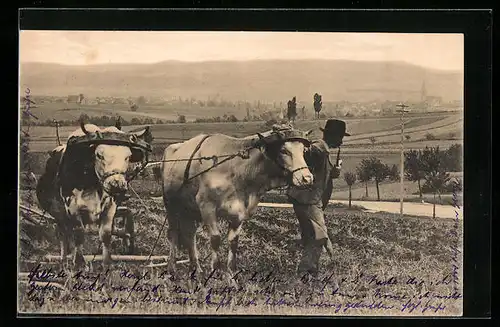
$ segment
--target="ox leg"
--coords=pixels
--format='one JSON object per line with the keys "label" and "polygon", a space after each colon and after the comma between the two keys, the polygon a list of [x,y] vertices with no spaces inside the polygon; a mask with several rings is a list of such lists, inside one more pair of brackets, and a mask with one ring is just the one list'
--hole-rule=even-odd
{"label": "ox leg", "polygon": [[234,218],[230,223],[229,227],[228,236],[229,249],[227,263],[228,276],[227,276],[229,284],[234,287],[238,286],[234,275],[237,269],[237,254],[239,238],[242,228],[242,221],[238,218]]}
{"label": "ox leg", "polygon": [[183,233],[184,243],[186,245],[189,257],[190,263],[190,269],[199,274],[203,272],[199,263],[199,254],[197,248],[196,239],[196,235],[197,227],[195,221],[191,220],[183,220],[182,223],[183,225],[181,229]]}
{"label": "ox leg", "polygon": [[75,247],[74,248],[74,257],[73,257],[75,269],[78,270],[84,267],[85,265],[85,260],[83,254],[83,247],[85,230],[83,226],[83,225],[74,228],[73,231]]}
{"label": "ox leg", "polygon": [[208,229],[210,240],[212,252],[211,257],[211,267],[212,271],[217,270],[220,266],[220,256],[219,254],[221,242],[221,237],[219,228],[217,223],[217,219],[215,207],[211,202],[200,204],[200,211],[202,215],[202,219],[205,225]]}
{"label": "ox leg", "polygon": [[69,254],[69,237],[66,228],[60,224],[57,224],[56,231],[60,241],[60,246],[61,264],[63,269],[67,269],[67,257]]}
{"label": "ox leg", "polygon": [[207,228],[210,239],[211,249],[212,249],[210,266],[212,272],[221,268],[226,268],[221,266],[220,257],[219,251],[220,253],[221,238],[220,231],[219,227],[217,223],[217,209],[213,201],[213,197],[211,193],[207,189],[201,188],[196,196],[196,202],[198,205],[203,223]]}
{"label": "ox leg", "polygon": [[103,267],[104,269],[108,268],[111,263],[111,254],[110,250],[114,217],[116,212],[116,204],[112,204],[109,208],[107,212],[103,213],[100,226],[99,234],[103,247],[103,253],[102,251],[103,259]]}
{"label": "ox leg", "polygon": [[233,273],[237,270],[237,253],[239,240],[239,236],[241,232],[242,228],[242,221],[236,218],[230,222],[228,234],[228,239],[229,247],[227,267],[230,272]]}
{"label": "ox leg", "polygon": [[183,240],[183,243],[186,247],[189,257],[189,276],[187,280],[189,290],[194,290],[194,285],[201,286],[201,282],[204,277],[202,269],[199,262],[199,254],[197,248],[196,240],[196,236],[197,226],[194,220],[183,219],[182,224],[181,230],[182,230],[181,236]]}
{"label": "ox leg", "polygon": [[170,245],[169,262],[168,260],[167,270],[171,273],[175,272],[176,265],[177,249],[179,242],[179,234],[178,229],[172,226],[169,226],[168,232],[167,232]]}
{"label": "ox leg", "polygon": [[211,267],[212,271],[216,270],[221,268],[220,257],[220,253],[221,237],[219,228],[216,221],[215,215],[208,221],[207,225],[209,232],[212,251],[211,258]]}

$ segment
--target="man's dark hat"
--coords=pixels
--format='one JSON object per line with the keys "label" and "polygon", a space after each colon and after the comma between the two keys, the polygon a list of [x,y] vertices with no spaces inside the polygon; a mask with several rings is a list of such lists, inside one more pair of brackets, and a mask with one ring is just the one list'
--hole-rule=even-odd
{"label": "man's dark hat", "polygon": [[331,137],[335,137],[352,136],[348,133],[346,133],[346,123],[343,121],[335,119],[331,119],[326,122],[325,128],[320,128],[320,130],[324,132],[326,134]]}

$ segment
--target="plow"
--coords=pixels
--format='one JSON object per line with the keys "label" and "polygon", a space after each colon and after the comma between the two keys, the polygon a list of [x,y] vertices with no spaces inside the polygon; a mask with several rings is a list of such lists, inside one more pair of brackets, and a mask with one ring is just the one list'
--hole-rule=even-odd
{"label": "plow", "polygon": [[[142,263],[144,268],[150,268],[167,266],[168,262],[168,256],[164,255],[152,255],[152,250],[149,255],[142,255],[136,254],[136,241],[135,218],[127,203],[131,195],[126,195],[118,206],[115,214],[112,232],[112,236],[121,240],[121,252],[124,254],[112,254],[112,258],[113,262]],[[21,203],[19,205],[19,220],[36,228],[42,228],[47,226],[56,224],[56,218],[44,211],[39,209],[36,205],[28,205]],[[32,287],[42,287],[47,286],[47,283],[60,290],[66,290],[65,285],[65,281],[60,278],[45,277],[39,278],[31,272],[23,271],[18,271],[18,280],[20,284],[26,284]],[[19,265],[30,270],[38,265],[49,267],[56,267],[61,265],[62,259],[60,254],[46,254],[37,260],[26,258],[20,259]],[[103,262],[103,256],[98,254],[88,254],[83,256],[87,264],[91,267],[93,263]],[[158,223],[165,222],[158,216],[150,212],[138,194],[130,186],[130,189],[133,193],[145,207],[145,208]],[[86,235],[95,235],[99,233],[99,229],[93,226],[86,230]],[[189,260],[177,260],[176,264],[181,264],[189,262]],[[66,260],[73,258],[69,254]],[[156,164],[148,164],[147,166],[153,166]]]}
{"label": "plow", "polygon": [[[122,244],[122,251],[126,254],[113,254],[112,257],[113,262],[142,263],[144,268],[149,268],[162,267],[168,265],[168,256],[164,255],[139,255],[135,254],[135,243],[136,237],[134,219],[130,209],[123,202],[118,208],[115,217],[115,222],[113,225],[112,235],[120,239]],[[42,227],[48,224],[55,224],[56,220],[52,215],[35,208],[21,204],[18,209],[25,214],[18,216],[24,221],[34,226]],[[29,285],[33,287],[43,287],[48,283],[58,289],[65,290],[65,281],[61,278],[44,276],[40,278],[30,272],[25,272],[19,271],[18,278],[19,283]],[[34,267],[40,264],[47,267],[60,265],[62,261],[61,255],[51,254],[46,254],[39,260],[24,259],[19,262],[24,266],[30,266]],[[87,263],[91,265],[102,261],[104,256],[97,254],[88,254],[83,256]],[[86,231],[89,235],[98,234],[98,229],[93,228]],[[178,264],[188,263],[190,261],[186,259],[175,262]],[[65,259],[72,259],[71,254]]]}

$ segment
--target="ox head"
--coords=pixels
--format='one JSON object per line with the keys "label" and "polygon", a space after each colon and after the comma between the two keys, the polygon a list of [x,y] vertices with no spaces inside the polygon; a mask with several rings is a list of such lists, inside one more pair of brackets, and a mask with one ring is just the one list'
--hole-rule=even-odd
{"label": "ox head", "polygon": [[286,175],[290,176],[293,186],[304,187],[312,185],[313,181],[313,176],[309,169],[305,160],[304,155],[310,144],[308,137],[312,130],[304,133],[293,129],[291,127],[273,126],[273,131],[266,137],[259,133],[258,134],[261,144],[264,145],[266,153],[276,164],[282,168]]}
{"label": "ox head", "polygon": [[[128,190],[128,183],[126,177],[127,171],[129,170],[131,162],[138,161],[142,155],[139,150],[131,148],[130,146],[118,144],[105,144],[99,143],[90,145],[90,149],[94,158],[93,163],[95,173],[104,190],[108,193],[114,195],[122,194]],[[104,132],[120,133],[127,134],[121,130],[119,123],[113,127],[108,127],[101,130],[97,126],[90,124],[85,124],[81,122],[79,132],[87,135],[90,133],[100,134]],[[142,130],[144,131],[129,134],[130,141],[134,142],[139,139],[146,139],[149,134],[149,129]]]}

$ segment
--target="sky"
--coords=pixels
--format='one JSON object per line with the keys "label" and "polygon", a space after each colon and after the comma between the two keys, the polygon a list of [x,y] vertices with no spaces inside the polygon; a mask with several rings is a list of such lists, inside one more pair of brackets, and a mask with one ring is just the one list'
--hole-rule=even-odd
{"label": "sky", "polygon": [[35,31],[21,30],[20,35],[20,62],[43,62],[70,65],[82,65],[112,63],[152,63],[169,60],[192,61],[275,59],[341,59],[371,61],[402,61],[431,69],[453,70],[464,71],[464,49],[463,34],[438,34],[366,33],[244,32],[180,32],[166,31],[162,32],[144,31]]}

